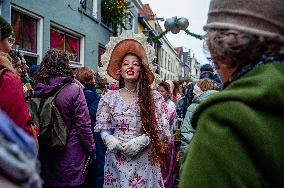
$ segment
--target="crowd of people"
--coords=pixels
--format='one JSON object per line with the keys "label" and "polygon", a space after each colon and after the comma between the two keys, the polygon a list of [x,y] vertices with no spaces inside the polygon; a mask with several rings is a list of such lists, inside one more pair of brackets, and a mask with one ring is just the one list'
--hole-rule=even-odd
{"label": "crowd of people", "polygon": [[37,70],[29,69],[23,55],[18,51],[11,49],[14,42],[12,26],[0,16],[0,170],[0,187],[11,188],[17,187],[34,188],[129,188],[216,187],[284,187],[284,148],[282,144],[284,137],[283,117],[284,105],[284,0],[264,1],[255,0],[249,1],[237,1],[211,0],[207,23],[204,27],[206,33],[205,42],[211,55],[213,66],[207,63],[201,67],[199,80],[180,83],[176,81],[167,80],[157,83],[151,65],[154,56],[150,44],[134,33],[132,38],[120,38],[115,45],[107,45],[107,74],[116,82],[108,83],[88,67],[72,69],[67,52],[51,48],[46,52],[40,65]]}

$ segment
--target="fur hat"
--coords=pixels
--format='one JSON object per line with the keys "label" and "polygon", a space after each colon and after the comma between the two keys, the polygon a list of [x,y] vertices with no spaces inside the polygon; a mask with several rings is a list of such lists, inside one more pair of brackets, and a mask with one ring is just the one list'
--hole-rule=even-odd
{"label": "fur hat", "polygon": [[247,1],[241,0],[211,0],[208,16],[207,24],[204,26],[204,30],[213,29],[232,29],[250,33],[252,34],[271,37],[277,37],[284,41],[284,0],[251,0]]}
{"label": "fur hat", "polygon": [[0,17],[0,39],[2,40],[6,38],[7,37],[11,36],[13,33],[13,31],[11,26],[1,15]]}

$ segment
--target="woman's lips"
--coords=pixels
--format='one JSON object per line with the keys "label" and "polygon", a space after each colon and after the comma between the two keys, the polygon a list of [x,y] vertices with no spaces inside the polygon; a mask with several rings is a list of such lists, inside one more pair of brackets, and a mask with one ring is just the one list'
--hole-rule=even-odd
{"label": "woman's lips", "polygon": [[134,75],[135,72],[133,71],[127,71],[127,73],[126,71],[127,75],[131,75],[129,76]]}

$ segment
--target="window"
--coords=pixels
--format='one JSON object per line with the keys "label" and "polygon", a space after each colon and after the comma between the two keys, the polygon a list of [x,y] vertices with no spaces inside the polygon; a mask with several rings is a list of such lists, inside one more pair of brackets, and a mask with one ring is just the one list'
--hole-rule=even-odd
{"label": "window", "polygon": [[98,66],[101,67],[104,65],[101,63],[101,56],[105,53],[106,49],[103,45],[99,45],[98,50]]}
{"label": "window", "polygon": [[64,31],[58,30],[57,28],[51,27],[50,32],[50,48],[54,48],[68,52],[70,60],[70,61],[79,62],[80,62],[80,38],[76,36],[70,34]]}
{"label": "window", "polygon": [[97,0],[81,0],[80,2],[82,7],[87,14],[92,15],[92,16],[97,18]]}
{"label": "window", "polygon": [[164,51],[165,50],[161,49],[161,57],[160,58],[162,63],[161,66],[163,69],[164,65]]}
{"label": "window", "polygon": [[127,30],[133,30],[134,17],[132,13],[130,11],[128,15],[125,19],[125,26]]}
{"label": "window", "polygon": [[37,19],[34,18],[20,12],[13,9],[12,8],[11,15],[11,25],[12,25],[15,37],[15,45],[17,45],[20,50],[23,50],[28,52],[37,53]]}
{"label": "window", "polygon": [[43,51],[42,53],[43,47],[43,18],[37,15],[19,7],[13,5],[11,8],[11,24],[13,28],[15,39],[15,43],[13,47],[13,48],[18,50],[23,54],[28,66],[30,66],[34,64],[38,64],[42,59]]}
{"label": "window", "polygon": [[[126,29],[126,30],[130,30],[134,31],[134,17],[133,13],[129,12],[128,13],[126,17],[125,16],[123,23]],[[119,26],[117,30],[117,33],[120,34],[125,30],[123,27]]]}
{"label": "window", "polygon": [[167,70],[170,71],[170,62],[171,58],[169,54],[168,57],[168,59]]}

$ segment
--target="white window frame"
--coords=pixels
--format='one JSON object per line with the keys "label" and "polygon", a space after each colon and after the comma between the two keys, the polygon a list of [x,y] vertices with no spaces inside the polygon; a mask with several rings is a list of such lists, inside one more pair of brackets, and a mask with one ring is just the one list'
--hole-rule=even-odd
{"label": "white window frame", "polygon": [[[74,61],[70,61],[72,67],[76,68],[77,67],[84,67],[84,62],[85,56],[84,58],[85,40],[85,36],[71,30],[67,28],[53,22],[51,22],[49,32],[50,32],[50,31],[52,28],[57,29],[60,31],[66,32],[66,33],[79,38],[80,40],[80,57],[79,62]],[[50,46],[50,38],[49,39],[49,48]],[[49,34],[49,38],[50,37],[50,33]]]}
{"label": "white window frame", "polygon": [[[25,55],[26,55],[38,58],[37,59],[37,64],[40,64],[41,60],[42,62],[43,54],[43,18],[39,16],[24,9],[14,5],[11,5],[10,8],[10,20],[12,16],[12,10],[14,10],[26,15],[33,18],[37,20],[37,38],[36,47],[37,51],[36,53],[30,52],[23,50],[18,50]],[[11,24],[11,19],[10,22]]]}
{"label": "white window frame", "polygon": [[[127,12],[131,14],[129,14],[132,18],[132,26],[131,30],[134,32],[135,32],[134,28],[136,28],[134,26],[135,22],[134,21],[135,17],[133,13],[131,11]],[[127,19],[128,19],[128,18],[127,17]]]}
{"label": "white window frame", "polygon": [[[135,32],[135,26],[134,28],[135,20],[135,16],[134,15],[131,11],[127,11],[127,13],[129,13],[132,18],[132,26],[131,31]],[[126,30],[120,26],[118,29],[118,34],[120,34],[124,31]],[[129,18],[125,18],[124,21],[125,27],[126,25],[126,19],[127,19]],[[131,30],[129,29],[127,28],[127,30]]]}
{"label": "white window frame", "polygon": [[[93,18],[98,18],[98,0],[92,0],[93,4],[92,2],[92,15],[91,16],[95,17]],[[82,0],[79,0],[79,4],[81,1]],[[84,0],[87,1],[89,0]],[[81,9],[84,10],[86,9]]]}
{"label": "white window frame", "polygon": [[93,17],[98,18],[98,4],[97,0],[93,0],[93,6],[92,13]]}

